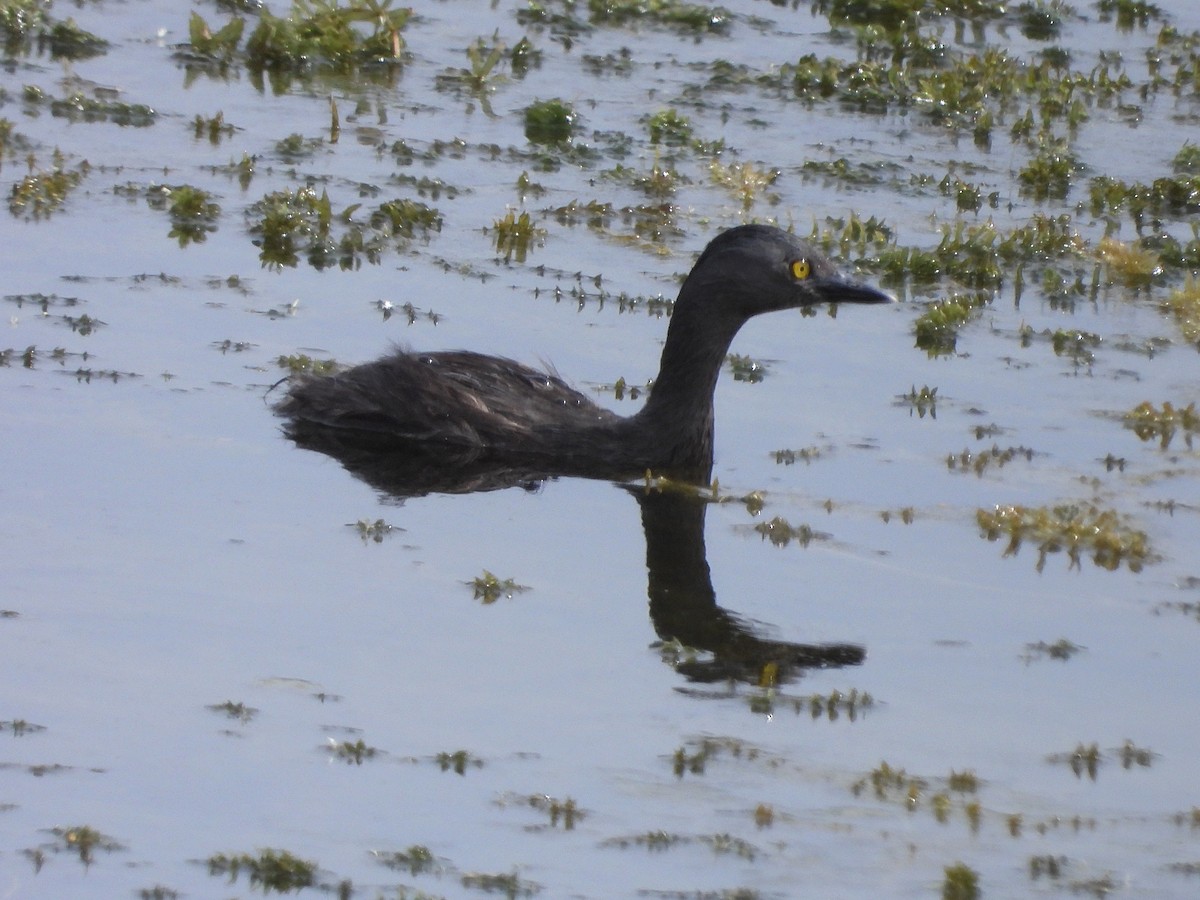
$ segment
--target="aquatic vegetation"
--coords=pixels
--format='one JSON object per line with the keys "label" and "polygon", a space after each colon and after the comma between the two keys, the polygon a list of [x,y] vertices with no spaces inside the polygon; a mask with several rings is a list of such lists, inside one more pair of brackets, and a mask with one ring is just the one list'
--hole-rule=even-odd
{"label": "aquatic vegetation", "polygon": [[951,791],[966,793],[972,793],[978,790],[979,786],[979,780],[973,771],[967,771],[961,772],[951,771],[948,780],[948,786]]}
{"label": "aquatic vegetation", "polygon": [[1156,754],[1148,749],[1138,747],[1127,739],[1117,751],[1122,767],[1127,770],[1136,765],[1140,767],[1150,767]]}
{"label": "aquatic vegetation", "polygon": [[626,849],[632,846],[643,847],[648,850],[655,851],[662,851],[677,845],[689,843],[691,838],[681,835],[660,830],[655,830],[627,837],[620,837],[608,838],[600,844],[604,847],[616,847],[620,849]]}
{"label": "aquatic vegetation", "polygon": [[1103,21],[1115,20],[1117,27],[1123,30],[1131,30],[1135,25],[1146,28],[1151,20],[1161,20],[1166,17],[1158,5],[1148,0],[1097,0],[1096,5]]}
{"label": "aquatic vegetation", "polygon": [[[507,48],[503,41],[493,38],[490,42],[480,37],[465,49],[469,65],[464,68],[449,68],[437,75],[436,84],[441,88],[463,90],[482,99],[502,81],[504,77],[497,71],[497,66],[505,59]],[[523,39],[524,48],[520,57],[528,63],[532,49],[527,40]]]}
{"label": "aquatic vegetation", "polygon": [[1061,638],[1052,643],[1040,642],[1025,644],[1025,652],[1022,657],[1027,662],[1042,658],[1063,661],[1067,661],[1077,653],[1087,649],[1064,638]]}
{"label": "aquatic vegetation", "polygon": [[1102,343],[1102,339],[1099,335],[1074,329],[1057,329],[1051,335],[1051,342],[1054,352],[1058,356],[1066,356],[1070,358],[1077,364],[1089,365],[1094,362],[1094,354],[1090,351]]}
{"label": "aquatic vegetation", "polygon": [[569,143],[578,124],[578,115],[570,104],[558,98],[535,102],[524,110],[525,136],[532,144],[553,146]]}
{"label": "aquatic vegetation", "polygon": [[885,800],[901,795],[910,805],[914,805],[929,784],[923,779],[911,776],[904,770],[894,768],[884,760],[880,765],[852,785],[851,789],[855,796],[859,796],[867,787],[871,788],[876,798],[880,800]]}
{"label": "aquatic vegetation", "polygon": [[374,758],[380,751],[376,748],[365,744],[365,742],[360,738],[354,741],[343,741],[339,742],[332,739],[329,740],[328,750],[333,758],[351,764],[361,766],[365,760]]}
{"label": "aquatic vegetation", "polygon": [[157,112],[145,104],[133,104],[107,98],[101,99],[86,96],[82,93],[76,92],[61,98],[51,99],[39,88],[27,85],[23,94],[24,101],[33,107],[47,104],[52,115],[73,122],[108,122],[122,126],[145,127],[153,125],[157,119]]}
{"label": "aquatic vegetation", "polygon": [[194,11],[189,16],[189,44],[188,48],[193,55],[219,62],[232,62],[244,31],[245,19],[236,17],[214,32],[200,15]]}
{"label": "aquatic vegetation", "polygon": [[725,737],[705,737],[692,740],[686,745],[679,747],[670,755],[671,767],[676,778],[681,778],[688,773],[699,775],[704,774],[708,763],[723,755],[739,760],[751,762],[760,761],[775,761],[773,757],[768,757],[761,749],[741,739]]}
{"label": "aquatic vegetation", "polygon": [[727,355],[725,361],[734,380],[754,384],[760,383],[764,378],[768,370],[765,364],[745,355],[731,354]]}
{"label": "aquatic vegetation", "polygon": [[247,874],[251,887],[261,887],[265,894],[272,891],[286,893],[315,885],[316,863],[304,860],[285,850],[265,849],[256,855],[248,853],[232,854],[218,853],[211,856],[205,861],[211,876],[227,875],[230,883],[236,882],[244,870]]}
{"label": "aquatic vegetation", "polygon": [[276,364],[290,374],[301,374],[324,375],[332,374],[339,369],[339,365],[333,360],[316,360],[304,354],[282,355],[276,358]]}
{"label": "aquatic vegetation", "polygon": [[[912,524],[915,519],[915,512],[912,506],[901,508],[898,512],[898,516],[901,522],[906,525]],[[889,524],[892,518],[893,513],[889,510],[885,510],[880,513],[880,518],[885,524]]]}
{"label": "aquatic vegetation", "polygon": [[391,525],[382,519],[377,519],[373,522],[363,519],[351,525],[365,544],[369,542],[382,543],[385,537],[389,536],[395,531],[404,531],[400,527]]}
{"label": "aquatic vegetation", "polygon": [[212,199],[212,193],[190,185],[154,185],[146,189],[147,204],[154,209],[167,212],[173,225],[167,235],[176,240],[181,248],[193,243],[203,243],[208,234],[217,230],[217,221],[221,213],[221,206]]}
{"label": "aquatic vegetation", "polygon": [[647,127],[651,145],[683,146],[691,142],[693,135],[693,127],[689,119],[674,109],[666,109],[654,114],[647,119]]}
{"label": "aquatic vegetation", "polygon": [[926,311],[914,322],[914,331],[917,347],[925,351],[931,357],[955,353],[958,330],[971,319],[974,311],[983,305],[982,298],[963,295],[957,295],[945,300],[937,301],[927,306]]}
{"label": "aquatic vegetation", "polygon": [[[397,65],[402,62],[405,43],[402,34],[413,12],[408,8],[392,8],[392,0],[353,0],[345,6],[340,6],[337,0],[294,0],[288,17],[277,17],[264,9],[260,11],[258,24],[247,39],[244,48],[246,64],[252,69],[294,72],[324,68],[341,72],[349,72],[366,65]],[[364,33],[354,27],[359,24],[368,26]]]}
{"label": "aquatic vegetation", "polygon": [[495,220],[492,227],[496,252],[503,254],[506,263],[514,258],[519,263],[524,263],[534,245],[534,241],[545,235],[545,230],[534,225],[532,219],[527,211],[522,211],[519,216],[510,209],[503,218]]}
{"label": "aquatic vegetation", "polygon": [[557,828],[560,824],[565,831],[573,830],[576,824],[586,817],[586,812],[579,807],[574,799],[570,797],[560,800],[545,794],[532,794],[524,797],[524,803],[531,808],[544,813],[549,817],[549,824],[551,828]]}
{"label": "aquatic vegetation", "polygon": [[1030,857],[1029,862],[1030,878],[1035,881],[1043,877],[1051,879],[1059,879],[1067,865],[1067,858],[1062,856],[1041,855]]}
{"label": "aquatic vegetation", "polygon": [[1130,183],[1108,176],[1101,175],[1091,179],[1089,186],[1089,202],[1092,213],[1096,216],[1126,212],[1140,233],[1147,223],[1147,217],[1183,216],[1200,212],[1200,174],[1185,173],[1174,176],[1166,176],[1155,179],[1149,184],[1138,182]]}
{"label": "aquatic vegetation", "polygon": [[1035,200],[1058,199],[1065,199],[1070,190],[1072,180],[1081,167],[1080,162],[1064,141],[1046,140],[1039,147],[1035,156],[1018,172],[1018,178],[1023,187]]}
{"label": "aquatic vegetation", "polygon": [[55,849],[69,852],[77,856],[82,864],[86,866],[94,863],[96,851],[114,852],[126,849],[123,845],[88,825],[68,827],[56,827],[48,830],[59,840]]}
{"label": "aquatic vegetation", "polygon": [[1136,244],[1128,244],[1111,237],[1104,237],[1098,244],[1096,253],[1099,259],[1104,263],[1109,276],[1109,282],[1119,283],[1129,287],[1144,287],[1163,272],[1157,253],[1147,247]]}
{"label": "aquatic vegetation", "polygon": [[[293,191],[289,189],[268,194],[247,209],[252,221],[250,232],[258,236],[255,242],[260,248],[260,259],[264,266],[278,270],[298,265],[301,252],[315,269],[324,269],[335,265],[344,270],[358,268],[363,258],[377,265],[388,245],[440,230],[442,219],[437,210],[418,201],[400,199],[384,202],[371,211],[366,225],[352,220],[360,205],[354,204],[335,216],[328,194],[323,190],[319,196],[313,188],[306,186]],[[335,240],[335,219],[342,232]]]}
{"label": "aquatic vegetation", "polygon": [[12,187],[8,202],[10,213],[15,216],[22,216],[36,220],[46,218],[60,209],[70,195],[90,172],[90,166],[86,160],[73,168],[66,168],[66,158],[57,149],[53,156],[51,169],[31,172],[25,175]]}
{"label": "aquatic vegetation", "polygon": [[816,694],[791,698],[784,697],[780,699],[791,704],[797,714],[807,711],[812,720],[825,719],[831,722],[838,721],[843,715],[852,722],[857,720],[876,704],[874,697],[866,691],[860,691],[856,688],[846,692],[835,690],[826,695]]}
{"label": "aquatic vegetation", "polygon": [[378,862],[390,869],[407,871],[412,876],[428,873],[439,873],[444,869],[444,865],[433,853],[429,848],[423,845],[410,845],[406,850],[386,852],[380,851],[371,851]]}
{"label": "aquatic vegetation", "polygon": [[[19,737],[40,732],[46,730],[46,727],[21,719],[4,721],[0,720],[0,732],[10,731],[14,737]],[[6,617],[10,618],[16,615],[14,614]]]}
{"label": "aquatic vegetation", "polygon": [[465,750],[459,750],[451,752],[441,752],[435,757],[435,761],[443,772],[452,771],[460,776],[465,774],[468,767],[480,768],[484,766],[484,761]]}
{"label": "aquatic vegetation", "polygon": [[759,523],[754,526],[754,530],[765,540],[769,540],[776,547],[785,547],[794,542],[801,547],[806,547],[814,540],[828,539],[829,535],[817,531],[806,524],[794,526],[778,515],[769,521]]}
{"label": "aquatic vegetation", "polygon": [[772,205],[777,204],[780,198],[775,194],[766,190],[778,177],[780,172],[774,169],[764,170],[752,163],[734,163],[724,164],[714,159],[710,164],[709,171],[712,182],[727,189],[735,198],[740,200],[744,209],[748,210],[761,199]]}
{"label": "aquatic vegetation", "polygon": [[1168,449],[1171,443],[1177,435],[1181,435],[1187,447],[1191,450],[1193,435],[1200,431],[1200,415],[1197,411],[1195,402],[1190,403],[1185,407],[1178,407],[1165,400],[1159,409],[1154,404],[1146,401],[1136,407],[1125,415],[1123,422],[1125,427],[1133,431],[1143,441],[1158,439],[1161,449]]}
{"label": "aquatic vegetation", "polygon": [[235,131],[234,125],[225,122],[223,112],[218,111],[215,115],[207,118],[198,114],[194,117],[193,124],[194,135],[198,139],[206,136],[213,146],[217,146],[223,138],[232,136]]}
{"label": "aquatic vegetation", "polygon": [[1010,446],[1002,450],[994,443],[992,448],[974,452],[964,449],[960,454],[950,454],[947,458],[947,466],[950,471],[973,472],[980,477],[990,468],[1002,468],[1014,459],[1021,457],[1028,461],[1032,460],[1034,453],[1032,449],[1022,446],[1018,447]]}
{"label": "aquatic vegetation", "polygon": [[979,883],[979,873],[962,863],[955,863],[954,865],[945,867],[942,889],[942,900],[976,900],[981,894]]}
{"label": "aquatic vegetation", "polygon": [[822,456],[822,450],[817,447],[809,447],[796,450],[788,449],[773,451],[772,456],[776,464],[789,466],[801,461],[808,464]]}
{"label": "aquatic vegetation", "polygon": [[1172,167],[1175,172],[1181,174],[1200,174],[1200,145],[1187,141],[1172,160]]}
{"label": "aquatic vegetation", "polygon": [[49,16],[50,4],[47,0],[6,0],[0,7],[0,41],[7,57],[32,52],[35,45],[39,53],[48,52],[52,59],[75,60],[85,59],[105,53],[110,46],[108,42],[79,27],[73,19],[59,20]]}
{"label": "aquatic vegetation", "polygon": [[464,887],[482,891],[486,893],[499,893],[509,898],[528,897],[536,896],[543,889],[537,882],[520,878],[517,872],[501,874],[469,873],[462,875],[460,881]]}
{"label": "aquatic vegetation", "polygon": [[590,21],[597,24],[626,24],[651,23],[697,33],[722,32],[728,28],[730,17],[729,12],[720,7],[713,7],[687,3],[676,0],[587,0]]}
{"label": "aquatic vegetation", "polygon": [[1200,280],[1190,276],[1185,285],[1173,291],[1168,297],[1164,305],[1172,316],[1186,340],[1200,348]]}
{"label": "aquatic vegetation", "polygon": [[991,510],[978,509],[976,519],[983,536],[992,542],[1006,536],[1009,540],[1003,555],[1015,556],[1022,544],[1027,542],[1035,545],[1038,553],[1037,570],[1041,572],[1050,553],[1066,552],[1070,568],[1079,568],[1083,554],[1089,554],[1096,565],[1112,572],[1124,564],[1133,572],[1140,572],[1144,565],[1158,560],[1151,550],[1146,532],[1131,528],[1115,510],[1099,508],[1091,504],[1066,504],[1050,507],[998,506]]}
{"label": "aquatic vegetation", "polygon": [[206,708],[215,713],[222,714],[228,718],[236,720],[244,724],[249,723],[260,711],[241,702],[226,701],[220,704],[209,705]]}
{"label": "aquatic vegetation", "polygon": [[925,385],[919,390],[913,385],[908,393],[897,397],[896,405],[907,405],[911,407],[910,416],[912,411],[916,412],[919,418],[923,418],[928,413],[932,421],[937,419],[937,396],[938,388]]}
{"label": "aquatic vegetation", "polygon": [[502,596],[511,599],[515,593],[525,592],[532,588],[518,584],[511,578],[501,580],[488,570],[484,570],[483,574],[466,583],[474,590],[474,598],[482,600],[485,605],[493,603]]}

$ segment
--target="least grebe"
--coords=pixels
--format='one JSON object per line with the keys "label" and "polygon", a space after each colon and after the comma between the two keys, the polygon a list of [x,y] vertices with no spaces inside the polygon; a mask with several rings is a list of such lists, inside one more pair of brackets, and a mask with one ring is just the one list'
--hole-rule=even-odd
{"label": "least grebe", "polygon": [[364,446],[436,454],[444,450],[447,460],[517,461],[558,473],[614,478],[650,471],[703,481],[711,470],[713,447],[713,395],[718,374],[734,336],[745,322],[757,314],[824,303],[884,303],[893,300],[887,293],[841,278],[832,262],[809,243],[773,226],[743,225],[725,231],[710,242],[683,283],[672,312],[658,373],[643,409],[626,418],[601,407],[554,375],[506,359],[467,351],[396,352],[331,376],[293,378],[276,411],[291,420],[287,432],[313,445],[315,430],[344,447],[360,439]]}

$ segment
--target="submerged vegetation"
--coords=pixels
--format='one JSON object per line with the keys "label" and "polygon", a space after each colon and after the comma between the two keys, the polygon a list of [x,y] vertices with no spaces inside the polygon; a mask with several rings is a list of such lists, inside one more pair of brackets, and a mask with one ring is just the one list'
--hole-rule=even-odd
{"label": "submerged vegetation", "polygon": [[286,893],[314,885],[317,868],[315,863],[300,858],[285,850],[265,849],[256,854],[246,853],[229,854],[219,853],[210,856],[206,862],[210,875],[227,877],[230,883],[236,882],[242,873],[246,873],[251,888],[259,888],[265,893],[275,892]]}
{"label": "submerged vegetation", "polygon": [[1023,543],[1033,544],[1037,550],[1037,569],[1041,572],[1049,554],[1061,552],[1066,554],[1071,568],[1079,568],[1084,554],[1089,555],[1097,566],[1113,571],[1123,565],[1138,573],[1146,563],[1154,562],[1156,558],[1149,545],[1149,539],[1144,532],[1129,526],[1121,515],[1110,509],[1102,509],[1090,504],[1070,504],[1050,507],[998,506],[991,510],[979,509],[976,518],[983,535],[990,541],[1008,538],[1005,555],[1015,555]]}

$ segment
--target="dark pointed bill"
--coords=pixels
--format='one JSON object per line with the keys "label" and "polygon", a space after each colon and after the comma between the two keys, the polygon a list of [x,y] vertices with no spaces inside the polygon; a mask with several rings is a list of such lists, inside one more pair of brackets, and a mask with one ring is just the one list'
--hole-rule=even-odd
{"label": "dark pointed bill", "polygon": [[896,298],[889,294],[873,287],[861,283],[838,279],[829,279],[819,282],[818,287],[824,302],[833,303],[858,303],[869,304],[892,303],[896,302]]}

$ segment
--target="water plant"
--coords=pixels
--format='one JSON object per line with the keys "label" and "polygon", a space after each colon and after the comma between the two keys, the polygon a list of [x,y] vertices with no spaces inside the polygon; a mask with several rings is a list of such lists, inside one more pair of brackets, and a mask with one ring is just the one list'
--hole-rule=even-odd
{"label": "water plant", "polygon": [[1140,572],[1144,565],[1157,559],[1150,547],[1149,539],[1143,531],[1130,527],[1115,510],[1100,508],[1092,504],[1063,504],[1058,506],[1031,507],[1012,505],[977,510],[976,519],[983,536],[992,542],[1007,536],[1006,556],[1014,556],[1025,542],[1035,544],[1038,553],[1037,571],[1043,570],[1048,554],[1066,552],[1071,568],[1079,568],[1083,554],[1089,554],[1096,565],[1110,571],[1116,570],[1123,564],[1134,572]]}
{"label": "water plant", "polygon": [[85,161],[73,168],[68,168],[64,155],[55,149],[52,159],[52,168],[29,172],[13,185],[8,200],[11,215],[35,219],[47,218],[60,209],[70,195],[90,171],[90,165]]}
{"label": "water plant", "polygon": [[785,547],[794,542],[801,547],[806,547],[815,539],[823,539],[829,536],[816,531],[807,524],[793,526],[785,519],[777,516],[768,521],[759,523],[754,526],[754,530],[759,533],[763,540],[767,540],[777,547]]}
{"label": "water plant", "polygon": [[977,296],[955,295],[944,300],[937,301],[927,306],[926,311],[914,322],[914,333],[917,347],[923,350],[931,357],[955,353],[958,330],[971,319],[975,310],[983,305],[982,298]]}
{"label": "water plant", "polygon": [[[46,727],[28,721],[23,719],[13,719],[15,720],[0,721],[0,732],[11,732],[14,737],[21,737],[26,735],[45,731]],[[7,616],[10,618],[14,616]]]}
{"label": "water plant", "polygon": [[125,849],[120,843],[89,825],[66,827],[55,827],[48,830],[60,841],[61,848],[76,855],[85,866],[94,862],[97,849],[112,852]]}
{"label": "water plant", "polygon": [[730,20],[729,12],[720,7],[700,5],[673,0],[588,0],[587,5],[590,21],[597,24],[621,24],[647,22],[695,33],[722,32],[728,28]]}
{"label": "water plant", "polygon": [[965,864],[959,862],[945,868],[942,889],[943,900],[974,900],[981,896],[978,873]]}
{"label": "water plant", "polygon": [[693,127],[689,119],[673,108],[660,111],[650,116],[647,121],[647,128],[651,145],[683,146],[691,141],[693,133]]}
{"label": "water plant", "polygon": [[230,883],[236,882],[243,871],[247,873],[251,887],[261,887],[265,894],[272,891],[286,893],[315,885],[316,863],[302,859],[285,850],[264,849],[257,854],[243,853],[228,854],[216,853],[205,861],[211,876],[226,875]]}
{"label": "water plant", "polygon": [[524,110],[525,136],[531,143],[539,145],[561,145],[570,141],[578,124],[578,115],[570,104],[558,98],[548,100],[536,101]]}
{"label": "water plant", "polygon": [[947,455],[947,466],[950,471],[973,472],[980,477],[991,468],[1001,469],[1011,461],[1019,457],[1031,461],[1035,452],[1031,449],[1023,446],[1016,447],[1012,446],[1002,449],[995,443],[991,448],[973,452],[969,449],[964,449],[961,453]]}
{"label": "water plant", "polygon": [[511,578],[501,579],[488,570],[484,570],[483,574],[466,583],[474,590],[474,598],[481,600],[485,604],[492,604],[502,596],[511,599],[514,594],[531,590],[528,586],[518,584]]}
{"label": "water plant", "polygon": [[1159,408],[1147,401],[1142,403],[1126,414],[1123,421],[1126,428],[1132,430],[1142,441],[1158,440],[1162,449],[1167,449],[1176,436],[1181,434],[1187,447],[1191,450],[1193,435],[1200,431],[1200,415],[1197,411],[1195,402],[1191,402],[1185,407],[1178,407],[1165,400]]}
{"label": "water plant", "polygon": [[193,243],[203,243],[208,234],[217,230],[217,224],[221,211],[220,205],[213,200],[210,192],[187,184],[181,185],[155,185],[146,190],[147,203],[151,208],[166,211],[171,219],[171,227],[168,236],[176,240],[181,248]]}
{"label": "water plant", "polygon": [[1188,342],[1200,348],[1200,280],[1190,276],[1184,286],[1173,290],[1164,303],[1165,309],[1171,314],[1184,337]]}
{"label": "water plant", "polygon": [[503,217],[494,221],[492,230],[496,252],[503,254],[506,263],[514,258],[519,263],[524,263],[534,245],[534,241],[545,234],[545,230],[535,226],[532,219],[526,210],[517,215],[510,209]]}
{"label": "water plant", "polygon": [[276,365],[290,374],[307,374],[324,375],[331,374],[337,371],[339,367],[335,360],[317,360],[305,354],[293,354],[291,355],[282,355],[276,358]]}
{"label": "water plant", "polygon": [[420,874],[440,871],[444,867],[431,850],[426,846],[415,843],[404,850],[387,852],[373,851],[373,855],[379,863],[391,869],[407,871],[411,875],[415,876]]}
{"label": "water plant", "polygon": [[379,752],[376,748],[367,744],[360,738],[354,741],[337,741],[330,739],[328,749],[333,758],[355,765],[361,766],[365,760],[374,758]]}
{"label": "water plant", "polygon": [[460,879],[462,885],[467,888],[482,891],[486,893],[499,893],[509,898],[532,897],[541,891],[541,886],[536,882],[521,878],[516,872],[495,874],[483,873],[467,873],[462,875]]}
{"label": "water plant", "polygon": [[[336,0],[293,0],[291,12],[287,17],[275,16],[265,9],[260,11],[258,24],[246,40],[245,57],[247,65],[253,69],[300,73],[307,70],[326,68],[341,72],[350,72],[367,65],[397,65],[402,62],[405,43],[402,34],[412,14],[409,8],[392,8],[392,0],[352,0],[344,7]],[[355,25],[367,26],[361,33]]]}
{"label": "water plant", "polygon": [[227,701],[205,707],[209,710],[245,724],[249,722],[258,714],[259,710],[242,702]]}
{"label": "water plant", "polygon": [[464,749],[451,752],[441,752],[436,755],[435,760],[443,772],[452,771],[460,776],[465,774],[468,767],[481,768],[485,762]]}

